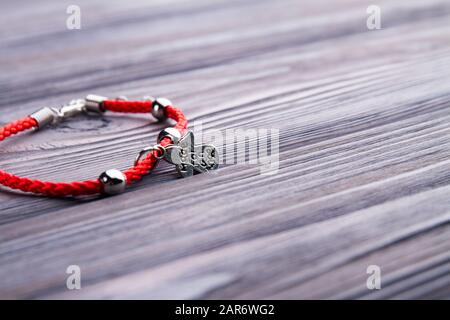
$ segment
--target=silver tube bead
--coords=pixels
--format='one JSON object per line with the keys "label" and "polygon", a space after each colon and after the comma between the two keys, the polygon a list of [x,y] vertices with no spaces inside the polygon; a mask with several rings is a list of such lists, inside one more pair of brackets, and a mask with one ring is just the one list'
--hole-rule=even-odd
{"label": "silver tube bead", "polygon": [[86,112],[93,113],[101,113],[105,112],[105,109],[103,105],[103,102],[109,98],[106,97],[93,94],[89,94],[85,99],[85,108]]}
{"label": "silver tube bead", "polygon": [[45,127],[54,123],[58,118],[59,117],[58,112],[55,108],[45,107],[31,114],[30,117],[35,119],[36,120],[38,125],[38,129],[41,129]]}

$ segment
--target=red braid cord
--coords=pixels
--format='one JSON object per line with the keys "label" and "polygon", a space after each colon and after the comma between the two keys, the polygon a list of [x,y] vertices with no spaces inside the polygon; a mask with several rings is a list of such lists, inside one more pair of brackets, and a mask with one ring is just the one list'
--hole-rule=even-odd
{"label": "red braid cord", "polygon": [[[47,182],[14,175],[4,171],[0,170],[0,184],[13,189],[49,196],[57,197],[90,195],[102,192],[102,185],[99,179],[76,182]],[[134,101],[107,100],[102,103],[106,110],[114,112],[143,113],[150,113],[152,106],[152,101]],[[123,172],[127,178],[127,185],[139,180],[145,175],[149,173],[157,162],[156,153],[149,153],[144,157],[134,166]],[[38,127],[37,120],[29,116],[6,125],[0,129],[0,142],[13,135]],[[172,106],[169,106],[165,109],[167,117],[177,121],[176,127],[182,134],[187,127],[187,121],[181,110]],[[164,147],[172,143],[171,138],[165,138],[159,143]]]}

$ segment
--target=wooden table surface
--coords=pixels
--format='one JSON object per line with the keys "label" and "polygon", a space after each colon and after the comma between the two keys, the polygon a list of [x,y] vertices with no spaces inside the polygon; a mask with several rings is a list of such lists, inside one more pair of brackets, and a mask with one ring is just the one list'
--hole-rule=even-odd
{"label": "wooden table surface", "polygon": [[[46,106],[55,106],[90,93],[139,99],[143,95],[167,96],[184,110],[191,123],[202,121],[203,130],[252,129],[279,129],[279,171],[272,175],[261,174],[261,166],[247,163],[226,163],[216,172],[179,180],[170,165],[163,164],[125,193],[115,197],[83,199],[51,199],[4,191],[0,192],[0,298],[183,298],[450,298],[450,4],[449,0],[307,1],[230,0],[208,1],[76,1],[81,10],[81,30],[68,30],[66,25],[68,1],[19,1],[3,2],[0,23],[0,122],[4,124]],[[21,175],[49,180],[64,181],[95,178],[107,168],[127,168],[141,148],[152,143],[163,126],[148,116],[107,115],[103,118],[91,117],[75,118],[49,130],[22,135],[0,144],[0,168]],[[366,8],[373,3],[380,7],[382,30],[368,30]],[[81,290],[66,289],[67,266],[78,265],[81,269]],[[368,265],[381,267],[381,290],[367,290]]]}

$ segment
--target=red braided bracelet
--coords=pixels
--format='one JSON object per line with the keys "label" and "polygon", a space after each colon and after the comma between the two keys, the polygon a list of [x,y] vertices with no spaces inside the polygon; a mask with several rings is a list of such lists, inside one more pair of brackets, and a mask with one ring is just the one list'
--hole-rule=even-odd
{"label": "red braided bracelet", "polygon": [[0,142],[11,136],[30,129],[42,129],[47,126],[81,113],[96,113],[101,114],[107,111],[133,113],[150,113],[160,121],[170,118],[177,122],[175,127],[162,130],[158,137],[158,144],[152,147],[144,148],[136,159],[134,166],[123,172],[113,169],[103,172],[98,179],[76,182],[47,182],[14,175],[4,171],[0,170],[0,184],[9,188],[43,195],[56,197],[90,195],[100,193],[112,195],[124,191],[125,187],[139,180],[153,169],[161,158],[175,165],[182,177],[190,176],[196,172],[204,172],[218,167],[218,153],[213,145],[194,145],[194,138],[191,131],[182,136],[187,127],[187,120],[180,109],[175,108],[169,100],[162,98],[154,99],[149,97],[142,101],[129,101],[122,99],[111,100],[104,97],[89,94],[85,99],[75,100],[59,109],[46,107],[26,117],[6,125],[0,129]]}

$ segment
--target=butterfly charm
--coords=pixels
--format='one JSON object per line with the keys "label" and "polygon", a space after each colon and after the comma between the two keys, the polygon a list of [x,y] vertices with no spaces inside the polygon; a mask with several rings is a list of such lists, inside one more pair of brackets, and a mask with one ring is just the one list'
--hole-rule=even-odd
{"label": "butterfly charm", "polygon": [[219,162],[219,156],[216,147],[208,144],[200,145],[194,145],[194,135],[192,131],[188,131],[177,143],[166,147],[166,151],[164,157],[168,162],[174,164],[182,177],[188,177],[193,175],[196,173],[201,173],[218,168]]}

